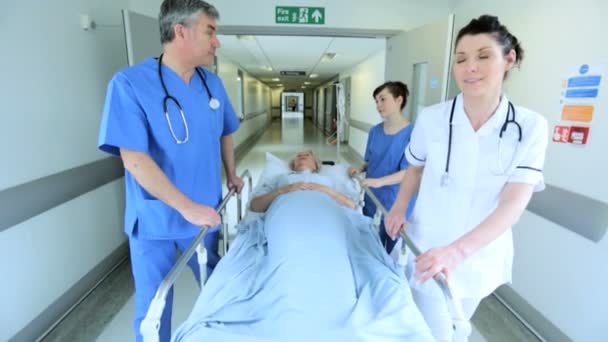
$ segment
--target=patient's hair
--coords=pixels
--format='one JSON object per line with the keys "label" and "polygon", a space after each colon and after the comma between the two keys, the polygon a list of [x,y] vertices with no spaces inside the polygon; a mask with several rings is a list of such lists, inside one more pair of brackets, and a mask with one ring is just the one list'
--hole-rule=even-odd
{"label": "patient's hair", "polygon": [[381,85],[376,88],[373,93],[374,100],[378,94],[387,87],[388,92],[396,99],[401,96],[403,100],[400,106],[402,111],[405,107],[407,103],[407,99],[409,95],[409,91],[407,85],[402,82],[398,81],[388,81]]}
{"label": "patient's hair", "polygon": [[[321,163],[320,161],[312,150],[305,150],[303,151],[298,152],[298,154],[302,152],[310,152],[312,156],[315,163],[315,169],[311,171],[317,173],[320,171]],[[291,170],[295,170],[295,161],[297,157],[297,154],[290,160],[289,165],[289,166]]]}

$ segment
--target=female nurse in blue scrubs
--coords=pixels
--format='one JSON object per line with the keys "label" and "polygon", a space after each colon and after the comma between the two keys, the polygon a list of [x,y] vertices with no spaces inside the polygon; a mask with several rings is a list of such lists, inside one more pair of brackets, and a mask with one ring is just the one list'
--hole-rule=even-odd
{"label": "female nurse in blue scrubs", "polygon": [[[365,163],[358,168],[350,167],[349,174],[353,176],[361,172],[366,172],[366,177],[361,184],[369,187],[387,210],[392,207],[399,190],[399,185],[409,164],[405,158],[404,151],[409,142],[414,126],[401,114],[406,105],[409,92],[406,85],[397,81],[385,83],[376,88],[373,93],[377,109],[383,121],[372,128],[369,132],[364,159]],[[392,252],[397,240],[392,240],[386,233],[384,226],[384,220],[381,220],[381,225],[379,231],[381,241],[388,253]],[[376,206],[366,194],[363,212],[366,216],[373,217],[376,212]],[[416,199],[411,200],[406,216],[408,216]]]}
{"label": "female nurse in blue scrubs", "polygon": [[[205,237],[205,245],[208,255],[208,275],[219,259],[217,248],[219,216],[215,209],[221,201],[221,160],[223,160],[229,187],[240,190],[244,182],[236,176],[232,135],[237,130],[239,123],[220,79],[200,65],[213,65],[215,50],[221,45],[216,37],[218,13],[213,6],[203,1],[165,0],[161,5],[159,19],[163,54],[157,58],[149,58],[138,64],[122,70],[113,77],[108,86],[99,137],[99,149],[120,157],[126,170],[125,177],[126,206],[125,211],[125,232],[129,239],[131,262],[135,285],[135,314],[134,327],[136,340],[141,341],[140,326],[158,286],[175,264],[177,250],[185,251],[203,226],[213,227]],[[160,327],[160,341],[169,341],[171,329],[172,290],[167,296]],[[189,263],[198,281],[200,274],[195,257]]]}

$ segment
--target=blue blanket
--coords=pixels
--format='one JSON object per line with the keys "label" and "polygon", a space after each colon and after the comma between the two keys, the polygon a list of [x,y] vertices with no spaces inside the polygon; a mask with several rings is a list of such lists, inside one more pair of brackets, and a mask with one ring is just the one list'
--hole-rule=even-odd
{"label": "blue blanket", "polygon": [[189,318],[178,328],[173,341],[408,341],[433,341],[430,332],[412,299],[407,282],[402,272],[384,251],[369,219],[353,210],[341,206],[325,194],[314,191],[297,191],[277,197],[264,216],[239,226],[239,235],[228,253],[220,262],[205,286]]}

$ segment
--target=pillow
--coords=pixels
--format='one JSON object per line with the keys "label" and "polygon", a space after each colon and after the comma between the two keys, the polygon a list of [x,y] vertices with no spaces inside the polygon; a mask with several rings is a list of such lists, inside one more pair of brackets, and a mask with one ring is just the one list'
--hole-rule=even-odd
{"label": "pillow", "polygon": [[263,170],[259,178],[252,191],[251,198],[254,198],[267,192],[265,188],[272,185],[275,180],[279,175],[288,173],[291,171],[287,162],[275,156],[271,152],[266,152],[266,162]]}

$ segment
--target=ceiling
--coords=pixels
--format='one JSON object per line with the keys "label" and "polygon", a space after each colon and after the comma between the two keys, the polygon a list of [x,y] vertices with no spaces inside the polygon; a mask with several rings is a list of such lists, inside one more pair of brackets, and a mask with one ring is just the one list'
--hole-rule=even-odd
{"label": "ceiling", "polygon": [[[355,66],[369,57],[385,48],[386,44],[386,38],[356,38],[334,37],[286,36],[219,35],[221,46],[218,52],[240,66],[243,70],[271,86],[281,84],[284,88],[297,89],[312,87],[324,83],[338,74]],[[305,76],[282,76],[280,71],[303,71]],[[327,53],[335,53],[335,57],[329,61],[322,57]],[[310,78],[313,74],[317,74],[317,78]]]}

